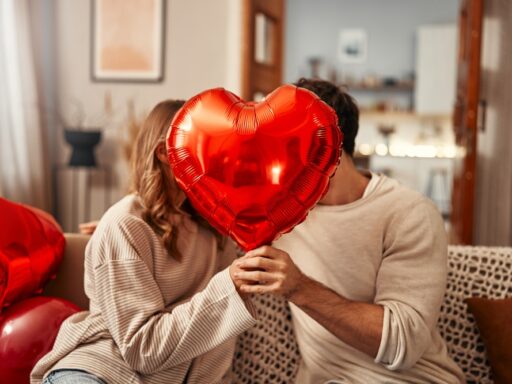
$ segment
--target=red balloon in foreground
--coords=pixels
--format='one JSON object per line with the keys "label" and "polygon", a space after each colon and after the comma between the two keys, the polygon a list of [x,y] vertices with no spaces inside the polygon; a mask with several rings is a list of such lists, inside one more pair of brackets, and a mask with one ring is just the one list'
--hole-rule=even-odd
{"label": "red balloon in foreground", "polygon": [[55,274],[63,256],[65,241],[62,231],[53,218],[48,214],[35,208],[15,203],[0,197],[0,310],[5,306],[30,296],[35,292],[41,291],[48,280]]}
{"label": "red balloon in foreground", "polygon": [[46,297],[34,297],[19,302],[5,309],[0,315],[0,371],[1,382],[21,384],[29,383],[30,372],[38,360],[44,355],[51,350],[61,324],[66,318],[81,310],[75,305],[62,299]]}
{"label": "red balloon in foreground", "polygon": [[197,211],[222,233],[229,235],[246,251],[271,242],[279,235],[289,231],[304,219],[309,211],[324,194],[339,161],[342,138],[335,111],[308,90],[289,85],[285,85],[275,90],[259,103],[245,102],[235,95],[223,89],[214,89],[203,92],[189,100],[176,115],[169,130],[167,140],[169,158],[175,177]]}

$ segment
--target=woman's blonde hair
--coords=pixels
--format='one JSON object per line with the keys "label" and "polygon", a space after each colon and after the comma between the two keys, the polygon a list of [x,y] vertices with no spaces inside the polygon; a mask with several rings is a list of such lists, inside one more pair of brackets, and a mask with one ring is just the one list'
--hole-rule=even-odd
{"label": "woman's blonde hair", "polygon": [[134,144],[131,158],[132,174],[132,191],[139,195],[143,208],[142,217],[162,239],[165,247],[172,256],[178,260],[182,258],[177,246],[178,225],[175,214],[182,213],[179,205],[183,202],[183,193],[178,186],[170,170],[169,166],[158,159],[157,154],[158,145],[165,144],[166,134],[174,116],[183,105],[185,101],[177,100],[166,100],[156,105],[145,120],[140,129]]}
{"label": "woman's blonde hair", "polygon": [[181,254],[177,246],[177,241],[181,215],[186,214],[197,223],[211,231],[216,236],[218,249],[223,249],[225,244],[225,238],[209,225],[207,221],[197,213],[179,187],[172,173],[169,165],[162,162],[157,156],[157,150],[158,146],[165,143],[167,132],[175,115],[185,102],[181,100],[165,100],[156,105],[145,120],[141,127],[135,140],[131,157],[132,175],[132,183],[131,190],[139,195],[143,207],[142,218],[162,239],[165,247],[171,256],[180,261]]}

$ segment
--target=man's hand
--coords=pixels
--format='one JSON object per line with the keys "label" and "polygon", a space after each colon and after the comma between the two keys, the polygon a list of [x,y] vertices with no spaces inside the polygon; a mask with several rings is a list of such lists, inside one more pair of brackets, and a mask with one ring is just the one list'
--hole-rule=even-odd
{"label": "man's hand", "polygon": [[379,349],[382,333],[384,310],[382,306],[376,304],[349,300],[331,289],[303,274],[293,262],[287,252],[268,246],[264,246],[249,252],[244,256],[236,261],[237,267],[233,272],[234,279],[245,281],[240,284],[240,293],[268,293],[281,295],[299,307],[329,331],[341,340],[357,349],[366,353],[372,357],[376,356]]}
{"label": "man's hand", "polygon": [[241,293],[240,289],[242,285],[247,283],[247,282],[236,277],[239,273],[243,271],[239,266],[240,260],[241,259],[235,259],[229,267],[229,273],[232,280],[238,292]]}
{"label": "man's hand", "polygon": [[235,279],[246,281],[240,285],[240,291],[246,293],[269,293],[283,296],[288,300],[293,301],[293,297],[298,291],[306,277],[293,262],[288,254],[283,251],[270,246],[262,246],[249,252],[237,261],[239,270],[234,272]]}

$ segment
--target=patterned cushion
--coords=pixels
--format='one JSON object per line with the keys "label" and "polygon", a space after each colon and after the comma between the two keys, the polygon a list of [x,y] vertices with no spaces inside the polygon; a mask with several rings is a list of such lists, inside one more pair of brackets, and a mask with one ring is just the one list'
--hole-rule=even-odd
{"label": "patterned cushion", "polygon": [[[470,297],[504,298],[512,296],[512,248],[455,246],[449,246],[449,265],[448,286],[438,325],[440,331],[447,343],[448,349],[453,358],[465,372],[468,383],[492,384],[489,365],[486,358],[484,346],[472,315],[468,313],[464,299]],[[289,308],[284,300],[270,296],[258,296],[254,301],[259,317],[257,325],[242,335],[238,341],[233,367],[233,379],[235,383],[293,383],[300,361],[300,357],[294,336]]]}
{"label": "patterned cushion", "polygon": [[258,321],[256,325],[239,337],[233,363],[233,383],[254,384],[267,383],[278,384],[293,383],[300,360],[300,356],[293,331],[290,311],[287,302],[283,299],[268,295],[262,295],[253,297],[253,303],[256,308],[258,316]]}
{"label": "patterned cushion", "polygon": [[448,285],[438,324],[439,329],[447,343],[448,350],[456,362],[465,372],[468,383],[492,383],[489,364],[486,357],[484,345],[474,319],[463,300],[470,297],[503,298],[512,296],[512,248],[456,246],[450,246],[448,260],[449,266]]}

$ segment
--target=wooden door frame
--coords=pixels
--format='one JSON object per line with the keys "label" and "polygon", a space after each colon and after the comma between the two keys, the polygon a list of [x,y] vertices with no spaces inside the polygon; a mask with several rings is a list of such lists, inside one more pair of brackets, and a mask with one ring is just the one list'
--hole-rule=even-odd
{"label": "wooden door frame", "polygon": [[463,0],[461,4],[459,24],[459,46],[458,61],[459,65],[457,79],[457,91],[453,122],[456,145],[464,147],[465,151],[459,160],[462,169],[460,174],[454,173],[452,200],[452,212],[453,242],[464,244],[472,244],[473,240],[475,201],[476,163],[477,157],[477,117],[479,101],[480,81],[480,72],[483,8],[483,0]]}
{"label": "wooden door frame", "polygon": [[[245,100],[252,100],[254,92],[258,91],[269,92],[282,83],[283,64],[284,30],[284,24],[285,4],[284,0],[242,0],[242,58],[241,71],[242,75],[241,84],[241,97]],[[271,10],[274,9],[279,10],[283,16],[276,25],[277,27],[276,33],[278,37],[275,42],[273,55],[276,62],[271,66],[266,64],[256,63],[254,59],[254,41],[255,17],[256,13],[261,12],[272,17]],[[264,75],[266,71],[273,71],[272,81],[268,81],[276,84],[272,87],[267,87],[267,89],[255,89],[253,86],[254,76],[260,76]]]}

